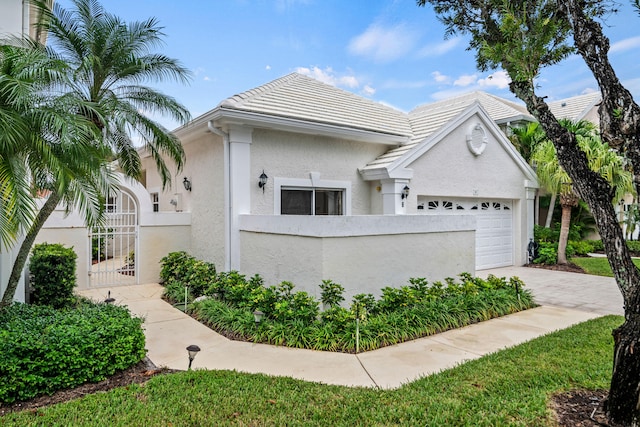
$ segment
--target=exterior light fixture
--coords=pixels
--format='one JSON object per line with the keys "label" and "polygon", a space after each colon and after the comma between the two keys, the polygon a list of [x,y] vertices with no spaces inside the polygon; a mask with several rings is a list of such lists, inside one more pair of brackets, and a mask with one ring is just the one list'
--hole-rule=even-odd
{"label": "exterior light fixture", "polygon": [[201,350],[199,346],[195,345],[191,344],[193,345],[189,345],[186,349],[188,352],[189,361],[188,370],[190,370],[194,359],[198,352]]}
{"label": "exterior light fixture", "polygon": [[263,170],[261,175],[259,176],[259,180],[258,185],[263,191],[264,194],[266,184],[267,184],[268,177]]}
{"label": "exterior light fixture", "polygon": [[190,192],[192,189],[192,184],[190,180],[185,176],[183,180],[183,183],[185,190]]}
{"label": "exterior light fixture", "polygon": [[264,316],[264,314],[263,312],[259,310],[255,310],[253,313],[255,323],[258,324],[261,322]]}
{"label": "exterior light fixture", "polygon": [[408,198],[409,194],[409,191],[410,189],[406,184],[401,193],[401,199],[405,199]]}
{"label": "exterior light fixture", "polygon": [[111,303],[115,302],[115,298],[112,298],[109,289],[107,296],[107,298],[103,301],[107,304],[113,304]]}

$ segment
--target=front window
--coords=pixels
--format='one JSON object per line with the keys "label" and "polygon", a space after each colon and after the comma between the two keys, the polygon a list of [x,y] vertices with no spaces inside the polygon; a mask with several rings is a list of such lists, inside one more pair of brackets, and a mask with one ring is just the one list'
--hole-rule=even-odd
{"label": "front window", "polygon": [[281,193],[281,215],[344,215],[343,205],[344,193],[343,189],[298,188],[297,188],[282,188]]}
{"label": "front window", "polygon": [[153,210],[153,212],[159,212],[159,193],[151,193],[151,198]]}

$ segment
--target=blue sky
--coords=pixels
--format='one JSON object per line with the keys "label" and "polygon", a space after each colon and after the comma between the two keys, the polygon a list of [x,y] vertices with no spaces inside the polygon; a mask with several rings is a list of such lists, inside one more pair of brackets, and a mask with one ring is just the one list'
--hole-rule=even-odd
{"label": "blue sky", "polygon": [[[295,71],[306,74],[349,91],[408,112],[418,105],[474,90],[481,90],[511,99],[506,75],[500,70],[482,74],[476,70],[473,53],[466,51],[466,40],[458,38],[444,39],[444,28],[430,7],[418,7],[414,0],[183,0],[101,0],[106,9],[128,21],[145,19],[151,16],[158,18],[166,34],[164,53],[177,59],[194,73],[189,86],[160,83],[155,86],[182,102],[195,117],[213,108],[224,98],[260,85]],[[640,93],[640,63],[637,52],[640,47],[640,19],[627,0],[622,0],[620,13],[607,18],[605,30],[612,42],[611,59],[619,76],[637,98]],[[554,100],[597,90],[595,81],[580,58],[575,56],[544,72],[539,78],[540,94]],[[69,5],[68,0],[58,0],[61,5]]]}

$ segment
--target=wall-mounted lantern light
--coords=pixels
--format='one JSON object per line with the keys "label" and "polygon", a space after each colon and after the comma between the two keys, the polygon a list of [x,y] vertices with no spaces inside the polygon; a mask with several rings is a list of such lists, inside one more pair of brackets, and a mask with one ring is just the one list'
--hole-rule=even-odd
{"label": "wall-mounted lantern light", "polygon": [[193,361],[198,352],[201,350],[199,346],[195,345],[191,344],[193,345],[189,345],[186,349],[188,352],[189,361],[188,370],[190,370]]}
{"label": "wall-mounted lantern light", "polygon": [[259,183],[258,181],[259,189],[260,187],[263,191],[264,194],[266,184],[267,184],[268,177],[263,170],[261,175],[259,177]]}
{"label": "wall-mounted lantern light", "polygon": [[185,176],[183,180],[183,183],[185,190],[190,192],[192,189],[192,184],[190,180]]}
{"label": "wall-mounted lantern light", "polygon": [[401,193],[401,199],[405,199],[408,198],[409,194],[409,191],[410,189],[406,184]]}

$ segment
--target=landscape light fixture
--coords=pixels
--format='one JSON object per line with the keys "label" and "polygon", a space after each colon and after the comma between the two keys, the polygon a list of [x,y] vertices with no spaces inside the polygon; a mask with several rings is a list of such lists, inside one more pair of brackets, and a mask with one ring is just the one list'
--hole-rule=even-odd
{"label": "landscape light fixture", "polygon": [[194,359],[198,352],[201,350],[199,346],[195,345],[191,344],[193,345],[189,345],[186,349],[188,352],[189,361],[188,370],[190,370]]}
{"label": "landscape light fixture", "polygon": [[190,192],[192,189],[192,184],[190,180],[185,176],[183,180],[183,184],[185,189],[186,190]]}
{"label": "landscape light fixture", "polygon": [[107,296],[107,298],[103,301],[107,304],[113,304],[111,303],[115,302],[115,298],[112,298],[109,289]]}
{"label": "landscape light fixture", "polygon": [[259,324],[262,320],[264,316],[264,314],[263,312],[259,310],[255,310],[253,313],[254,317],[254,320],[256,324]]}
{"label": "landscape light fixture", "polygon": [[259,189],[260,187],[263,191],[264,194],[266,184],[267,184],[268,177],[263,170],[261,175],[259,177],[259,183],[258,181]]}

